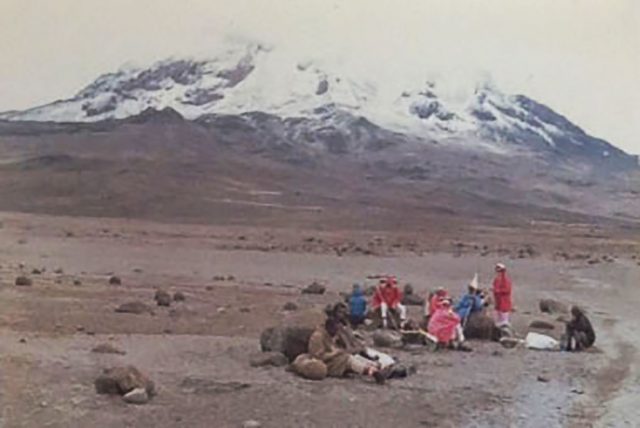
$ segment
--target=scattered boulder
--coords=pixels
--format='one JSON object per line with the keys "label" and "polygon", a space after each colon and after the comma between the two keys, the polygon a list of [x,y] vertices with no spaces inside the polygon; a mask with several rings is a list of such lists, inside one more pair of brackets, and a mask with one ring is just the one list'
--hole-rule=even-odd
{"label": "scattered boulder", "polygon": [[470,339],[492,340],[496,340],[500,338],[500,331],[496,328],[494,320],[489,315],[483,311],[475,312],[470,315],[464,327],[464,334],[465,338]]}
{"label": "scattered boulder", "polygon": [[530,323],[529,327],[534,329],[551,330],[555,329],[555,325],[550,322],[542,320],[534,320]]}
{"label": "scattered boulder", "polygon": [[522,343],[522,340],[514,337],[504,337],[499,340],[500,344],[505,348],[511,349],[514,348]]}
{"label": "scattered boulder", "polygon": [[570,311],[567,305],[561,302],[551,299],[542,299],[539,303],[539,307],[541,312],[550,314],[567,313]]}
{"label": "scattered boulder", "polygon": [[294,311],[298,309],[298,305],[293,302],[288,302],[284,304],[283,309],[283,310],[288,311]]}
{"label": "scattered boulder", "polygon": [[314,330],[312,327],[291,326],[279,326],[265,329],[262,333],[260,339],[261,350],[265,352],[270,351],[279,352],[285,355],[290,362],[294,360],[299,355],[307,352],[309,339]]}
{"label": "scattered boulder", "polygon": [[121,285],[122,283],[121,279],[117,276],[111,276],[109,279],[109,284],[112,285]]}
{"label": "scattered boulder", "polygon": [[143,388],[135,388],[123,396],[124,401],[130,404],[138,404],[136,405],[146,404],[150,398],[148,392]]}
{"label": "scattered boulder", "polygon": [[307,354],[300,354],[293,362],[291,366],[292,371],[305,379],[314,380],[322,380],[326,378],[328,374],[328,370],[325,364],[320,360],[313,358]]}
{"label": "scattered boulder", "polygon": [[314,282],[303,289],[302,288],[302,293],[305,294],[316,294],[320,295],[325,293],[326,289],[327,288],[323,285],[316,282]]}
{"label": "scattered boulder", "polygon": [[171,295],[167,292],[163,290],[157,290],[155,294],[154,299],[156,302],[158,306],[166,306],[166,307],[170,306],[172,299]]}
{"label": "scattered boulder", "polygon": [[244,422],[243,421],[242,428],[259,428],[262,426],[261,423],[255,420],[248,420]]}
{"label": "scattered boulder", "polygon": [[155,395],[155,383],[133,366],[121,366],[105,369],[102,374],[95,379],[94,384],[97,394],[103,394],[124,395],[138,388],[142,389],[147,393],[149,397]]}
{"label": "scattered boulder", "polygon": [[42,271],[40,269],[34,268],[31,273],[34,275],[38,275],[42,274]]}
{"label": "scattered boulder", "polygon": [[287,358],[283,353],[279,352],[259,352],[261,353],[256,353],[250,356],[249,360],[250,366],[255,367],[263,367],[268,366],[281,367],[287,365],[289,362]]}
{"label": "scattered boulder", "polygon": [[73,285],[75,286],[79,286],[83,284],[82,283],[81,281],[76,279],[76,280],[73,281]]}
{"label": "scattered boulder", "polygon": [[394,331],[390,330],[376,330],[373,334],[373,338],[374,346],[379,347],[398,347],[402,346],[402,335]]}
{"label": "scattered boulder", "polygon": [[550,379],[547,377],[543,375],[538,375],[537,378],[538,381],[543,383],[547,383],[550,382]]}
{"label": "scattered boulder", "polygon": [[142,314],[147,313],[153,313],[151,307],[139,301],[131,301],[133,302],[128,302],[121,305],[115,309],[115,312],[120,313]]}
{"label": "scattered boulder", "polygon": [[173,296],[173,300],[177,302],[181,302],[186,300],[186,298],[185,294],[179,291],[177,292],[175,292]]}
{"label": "scattered boulder", "polygon": [[126,352],[108,343],[102,343],[93,348],[91,352],[95,353],[112,354],[124,355],[127,353]]}
{"label": "scattered boulder", "polygon": [[33,284],[32,280],[29,278],[25,276],[18,276],[15,280],[15,285],[18,286],[32,286]]}

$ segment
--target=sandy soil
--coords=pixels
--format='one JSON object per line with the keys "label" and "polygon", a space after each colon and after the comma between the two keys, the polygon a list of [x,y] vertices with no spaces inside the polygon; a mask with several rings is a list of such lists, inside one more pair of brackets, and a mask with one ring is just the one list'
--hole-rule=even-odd
{"label": "sandy soil", "polygon": [[[638,245],[623,238],[609,239],[604,235],[584,236],[568,245],[560,235],[519,238],[517,233],[490,230],[457,236],[462,242],[453,243],[406,235],[169,225],[134,221],[52,217],[3,213],[0,217],[0,427],[136,426],[238,427],[251,418],[268,427],[449,427],[502,426],[533,427],[638,426],[640,411],[635,403],[638,392],[640,336],[633,330],[639,321],[640,273]],[[514,324],[523,336],[531,319],[556,320],[538,312],[537,301],[546,296],[585,306],[598,333],[597,348],[584,354],[549,353],[503,348],[492,342],[472,342],[473,353],[394,350],[389,352],[417,370],[417,374],[381,387],[361,379],[335,379],[319,382],[305,381],[279,368],[250,368],[247,357],[259,349],[258,337],[263,328],[283,322],[316,324],[326,303],[339,300],[339,293],[372,274],[393,273],[422,293],[440,284],[457,295],[477,269],[484,284],[489,281],[494,262],[506,260],[516,286]],[[92,382],[104,367],[133,363],[159,384],[159,395],[145,406],[128,406],[118,398],[96,395]],[[186,300],[144,315],[118,314],[113,311],[121,303],[137,299],[152,305],[155,288],[185,292]],[[323,296],[300,295],[300,289],[313,281],[325,282],[329,291]],[[94,345],[110,342],[126,351],[126,355],[91,354]],[[16,287],[12,282],[22,273],[34,280],[32,287]],[[535,244],[533,255],[519,256],[518,247]],[[282,311],[282,305],[291,300],[299,305],[297,312]],[[122,278],[122,286],[109,285],[108,277],[114,273]],[[611,262],[602,261],[603,255],[612,255]],[[373,251],[355,251],[358,245]],[[541,374],[550,382],[537,381]]]}

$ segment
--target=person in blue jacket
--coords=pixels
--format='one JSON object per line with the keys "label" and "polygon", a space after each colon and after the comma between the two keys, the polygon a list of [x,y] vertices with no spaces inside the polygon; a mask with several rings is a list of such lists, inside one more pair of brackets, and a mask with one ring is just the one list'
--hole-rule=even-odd
{"label": "person in blue jacket", "polygon": [[356,327],[364,322],[366,316],[367,308],[367,301],[362,291],[360,286],[358,284],[354,284],[352,293],[349,299],[349,311],[350,321],[353,327]]}
{"label": "person in blue jacket", "polygon": [[484,306],[484,300],[478,289],[477,282],[474,280],[469,284],[467,293],[459,300],[454,309],[461,319],[461,323],[464,327],[469,316],[474,312],[482,310]]}

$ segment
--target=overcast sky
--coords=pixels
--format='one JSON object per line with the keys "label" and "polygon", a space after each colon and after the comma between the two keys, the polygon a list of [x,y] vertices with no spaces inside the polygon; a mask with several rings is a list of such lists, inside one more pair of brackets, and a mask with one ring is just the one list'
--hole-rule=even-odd
{"label": "overcast sky", "polygon": [[511,93],[523,93],[554,108],[588,131],[632,153],[640,153],[640,1],[632,0],[389,0],[71,0],[0,0],[0,110],[22,109],[72,95],[99,75],[131,62],[143,64],[172,55],[205,53],[230,36],[263,41],[305,58],[329,58],[396,81],[438,72],[488,73],[502,90]]}

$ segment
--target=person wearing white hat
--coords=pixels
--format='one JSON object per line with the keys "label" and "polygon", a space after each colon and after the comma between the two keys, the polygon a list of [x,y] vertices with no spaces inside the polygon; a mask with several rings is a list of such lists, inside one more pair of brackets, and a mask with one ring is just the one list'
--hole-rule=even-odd
{"label": "person wearing white hat", "polygon": [[512,282],[506,272],[506,266],[502,263],[497,263],[495,267],[496,276],[493,282],[493,290],[496,315],[496,325],[499,327],[510,326],[510,313],[512,310]]}
{"label": "person wearing white hat", "polygon": [[462,321],[462,326],[466,325],[466,322],[469,316],[474,312],[482,310],[484,306],[484,301],[479,292],[478,275],[476,273],[468,285],[468,289],[467,294],[463,295],[455,307],[455,312],[458,314]]}

